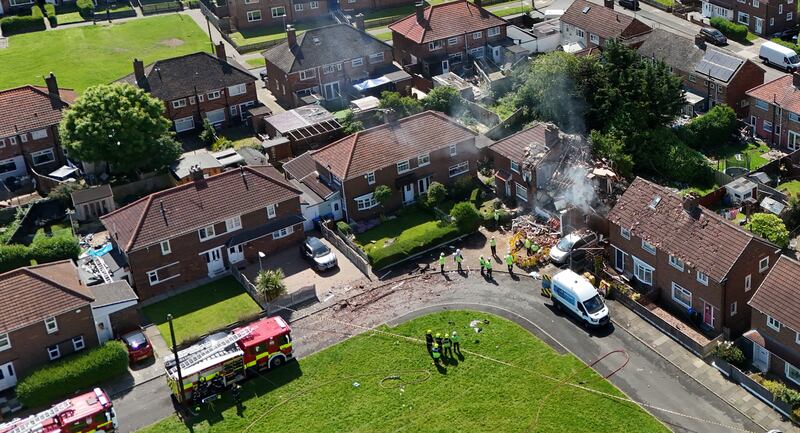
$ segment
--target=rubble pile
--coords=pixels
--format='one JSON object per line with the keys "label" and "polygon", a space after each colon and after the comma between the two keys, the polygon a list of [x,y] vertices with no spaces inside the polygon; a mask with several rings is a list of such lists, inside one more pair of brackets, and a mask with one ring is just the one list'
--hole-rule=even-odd
{"label": "rubble pile", "polygon": [[[552,218],[545,222],[541,222],[532,215],[525,214],[518,217],[512,220],[512,229],[513,235],[509,242],[509,248],[515,257],[515,263],[523,269],[528,270],[533,268],[547,259],[551,248],[556,244],[559,238],[560,224],[558,219]],[[532,253],[530,256],[524,245],[526,239],[531,239],[533,244]]]}

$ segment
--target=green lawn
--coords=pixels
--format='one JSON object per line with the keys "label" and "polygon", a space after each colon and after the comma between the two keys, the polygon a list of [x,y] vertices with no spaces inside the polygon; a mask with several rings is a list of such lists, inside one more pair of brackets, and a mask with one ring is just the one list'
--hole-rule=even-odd
{"label": "green lawn", "polygon": [[57,77],[60,86],[81,92],[91,85],[111,82],[132,72],[132,62],[134,58],[142,59],[147,64],[156,60],[209,49],[208,38],[189,16],[177,14],[139,19],[111,25],[98,25],[16,35],[9,37],[9,48],[0,50],[0,89],[27,84],[44,85],[43,76],[52,71]]}
{"label": "green lawn", "polygon": [[523,13],[527,13],[532,10],[530,6],[519,6],[515,7],[512,7],[498,10],[493,12],[496,16],[503,17]]}
{"label": "green lawn", "polygon": [[[143,429],[141,433],[210,432],[226,433],[279,431],[287,433],[323,432],[328,433],[440,432],[573,433],[667,433],[668,429],[636,404],[570,386],[575,384],[613,396],[624,397],[621,392],[572,355],[561,355],[519,326],[504,319],[478,312],[456,311],[425,316],[392,328],[383,326],[378,329],[398,336],[369,331],[302,360],[244,383],[242,393],[244,411],[238,416],[230,394],[226,395],[203,414],[185,424],[173,416]],[[436,368],[421,342],[412,342],[399,336],[422,338],[426,329],[442,332],[456,330],[463,336],[461,355]],[[477,335],[468,323],[475,319],[488,319]],[[331,323],[322,327],[348,333],[354,328]],[[165,384],[161,392],[169,392]]]}
{"label": "green lawn", "polygon": [[[243,45],[264,42],[281,40],[286,37],[285,28],[281,25],[249,29],[246,29],[230,34],[231,39],[238,45]],[[304,23],[297,23],[294,25],[298,36],[308,30],[330,24],[332,22],[306,22]]]}
{"label": "green lawn", "polygon": [[80,15],[77,8],[75,4],[70,3],[66,3],[56,8],[58,25],[62,25],[67,24],[81,22],[86,21]]}
{"label": "green lawn", "polygon": [[[74,237],[72,230],[68,222],[63,224],[53,224],[49,226],[48,230],[45,230],[45,228],[39,228],[36,232],[33,239],[34,242],[41,238],[50,237],[54,237],[65,238],[70,239]],[[50,232],[50,235],[48,236],[47,232]]]}
{"label": "green lawn", "polygon": [[265,60],[263,57],[259,56],[260,57],[246,59],[245,62],[248,67],[252,69],[257,68],[261,68],[265,67]]}
{"label": "green lawn", "polygon": [[259,312],[260,308],[236,281],[231,277],[225,277],[182,294],[148,306],[142,309],[147,318],[157,325],[163,337],[169,342],[170,337],[168,324],[166,320],[167,314],[172,314],[176,337],[178,342],[202,335],[235,322],[245,316],[249,316]]}
{"label": "green lawn", "polygon": [[392,31],[387,29],[388,30],[378,32],[376,33],[371,33],[374,37],[384,42],[393,40],[392,39]]}
{"label": "green lawn", "polygon": [[438,221],[432,213],[420,209],[414,205],[414,207],[405,209],[397,213],[396,218],[386,221],[375,227],[360,234],[356,235],[356,242],[368,253],[373,250],[383,248],[387,240],[394,239],[393,243],[405,239],[416,238],[422,236],[428,232],[437,230]]}
{"label": "green lawn", "polygon": [[800,180],[792,180],[794,181],[785,182],[780,184],[777,189],[780,191],[782,191],[788,195],[793,196],[800,194]]}
{"label": "green lawn", "polygon": [[757,145],[753,143],[739,144],[724,147],[712,153],[706,154],[713,168],[722,171],[727,167],[743,167],[747,166],[749,161],[750,170],[755,170],[767,164],[769,160],[760,155],[769,152],[770,148],[766,145]]}

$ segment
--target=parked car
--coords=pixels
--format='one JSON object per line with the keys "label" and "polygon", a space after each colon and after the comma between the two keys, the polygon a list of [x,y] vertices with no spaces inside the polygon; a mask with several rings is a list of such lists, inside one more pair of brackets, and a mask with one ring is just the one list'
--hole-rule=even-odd
{"label": "parked car", "polygon": [[608,309],[595,287],[584,277],[568,269],[559,272],[553,276],[551,283],[552,287],[551,293],[554,306],[558,309],[565,310],[578,318],[586,327],[598,327],[606,325],[610,322]]}
{"label": "parked car", "polygon": [[721,31],[715,28],[701,28],[700,35],[703,36],[704,40],[715,45],[725,45],[728,43],[727,38]]}
{"label": "parked car", "polygon": [[583,233],[573,232],[561,238],[556,245],[551,248],[549,256],[552,262],[559,265],[567,263],[571,253],[573,256],[573,260],[579,260],[585,256],[585,251],[574,251],[581,248],[589,247],[597,243],[597,235],[592,232],[585,232]]}
{"label": "parked car", "polygon": [[637,0],[619,0],[619,4],[623,7],[634,11],[639,10],[639,1]]}
{"label": "parked car", "polygon": [[266,67],[265,69],[260,70],[259,75],[261,80],[265,82],[266,83],[268,79]]}
{"label": "parked car", "polygon": [[128,349],[130,363],[133,363],[153,357],[154,354],[152,345],[146,336],[143,330],[139,329],[134,331],[129,332],[123,335],[121,339]]}
{"label": "parked car", "polygon": [[763,43],[759,50],[759,58],[767,65],[789,72],[793,72],[800,68],[800,58],[795,51],[789,48],[771,41],[768,41]]}
{"label": "parked car", "polygon": [[336,255],[332,252],[328,246],[315,237],[308,237],[301,246],[301,253],[303,257],[312,262],[314,266],[318,271],[322,271],[337,267],[338,263]]}

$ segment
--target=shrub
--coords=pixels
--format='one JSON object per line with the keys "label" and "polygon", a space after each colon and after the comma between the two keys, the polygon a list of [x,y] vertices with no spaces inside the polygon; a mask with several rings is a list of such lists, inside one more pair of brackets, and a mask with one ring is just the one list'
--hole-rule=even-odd
{"label": "shrub", "polygon": [[128,362],[128,354],[124,344],[118,341],[109,341],[105,345],[63,360],[35,371],[20,381],[16,389],[17,398],[26,406],[30,408],[43,406],[78,391],[119,376],[127,372]]}
{"label": "shrub", "polygon": [[44,8],[45,14],[49,22],[51,27],[57,27],[58,23],[57,14],[55,7],[55,5],[49,3],[45,3]]}
{"label": "shrub", "polygon": [[11,245],[0,245],[0,273],[9,271],[20,267],[30,265],[30,260],[28,254],[28,249],[25,245],[13,244]]}
{"label": "shrub", "polygon": [[32,17],[43,18],[44,14],[42,10],[38,5],[35,5],[31,7],[31,15]]}
{"label": "shrub", "polygon": [[79,13],[81,17],[87,20],[92,18],[95,8],[94,4],[92,0],[76,0],[76,4]]}
{"label": "shrub", "polygon": [[778,44],[796,51],[798,50],[798,46],[791,42],[785,41],[779,38],[771,38],[770,41]]}
{"label": "shrub", "polygon": [[469,201],[478,206],[480,203],[482,196],[481,192],[482,192],[481,188],[475,187],[470,194]]}
{"label": "shrub", "polygon": [[37,239],[30,247],[27,257],[31,260],[36,260],[37,263],[44,263],[67,259],[77,259],[80,253],[80,248],[76,239],[72,238],[48,237]]}
{"label": "shrub", "polygon": [[56,187],[52,188],[48,194],[48,199],[52,199],[60,201],[67,207],[72,207],[72,203],[71,194],[76,191],[81,190],[86,188],[86,186],[78,182],[65,182],[57,185]]}
{"label": "shrub", "polygon": [[189,8],[192,9],[196,9],[200,7],[199,2],[200,4],[199,0],[189,0],[188,3]]}
{"label": "shrub", "polygon": [[473,186],[472,178],[468,176],[461,176],[456,180],[451,188],[451,197],[455,200],[462,200],[467,199],[472,190]]}
{"label": "shrub", "polygon": [[730,341],[725,341],[718,344],[713,349],[711,354],[731,364],[741,368],[745,362],[745,357],[742,351]]}
{"label": "shrub", "polygon": [[442,112],[446,114],[451,114],[454,107],[460,100],[460,95],[457,89],[451,86],[439,86],[431,90],[422,102],[423,105],[426,110],[433,110]]}
{"label": "shrub", "polygon": [[33,31],[44,30],[45,26],[42,17],[28,16],[10,16],[0,20],[0,29],[2,29],[3,34],[7,36],[13,34]]}
{"label": "shrub", "polygon": [[211,147],[211,151],[219,151],[227,149],[233,147],[233,142],[229,139],[223,136],[221,136],[215,140]]}
{"label": "shrub", "polygon": [[445,200],[447,196],[447,192],[446,188],[443,184],[434,181],[431,184],[427,192],[426,198],[424,203],[427,208],[432,208],[441,203]]}
{"label": "shrub", "polygon": [[390,197],[391,199],[392,191],[388,186],[384,185],[380,185],[375,188],[373,193],[373,197],[380,206],[383,210]]}
{"label": "shrub", "polygon": [[455,225],[440,222],[434,230],[422,230],[418,232],[416,236],[404,236],[397,239],[391,245],[380,248],[370,250],[368,257],[373,268],[378,270],[395,263],[410,256],[455,238],[461,234]]}
{"label": "shrub", "polygon": [[714,151],[730,143],[737,128],[737,123],[736,114],[732,108],[723,104],[715,106],[706,113],[691,120],[685,127],[681,129],[681,135],[686,144],[694,149],[704,151]]}
{"label": "shrub", "polygon": [[352,234],[352,228],[344,221],[338,221],[336,225],[338,230],[344,235],[348,235]]}
{"label": "shrub", "polygon": [[770,241],[783,248],[787,246],[789,242],[789,232],[784,223],[779,217],[773,214],[759,213],[752,215],[746,227],[751,232]]}
{"label": "shrub", "polygon": [[270,269],[268,270],[261,270],[256,277],[255,284],[256,289],[259,294],[265,297],[266,301],[271,301],[286,293],[286,287],[284,281],[283,283],[284,275],[282,269]]}
{"label": "shrub", "polygon": [[710,19],[710,24],[721,31],[725,35],[730,38],[741,41],[746,41],[748,33],[748,27],[744,25],[734,23],[721,17],[714,17]]}
{"label": "shrub", "polygon": [[455,221],[461,231],[466,233],[473,231],[478,227],[481,217],[477,209],[473,203],[467,202],[459,202],[450,210],[450,215]]}

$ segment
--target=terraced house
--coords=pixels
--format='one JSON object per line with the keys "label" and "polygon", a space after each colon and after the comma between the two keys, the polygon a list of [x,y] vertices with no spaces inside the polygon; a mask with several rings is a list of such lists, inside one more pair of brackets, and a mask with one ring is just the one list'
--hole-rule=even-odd
{"label": "terraced house", "polygon": [[220,42],[216,47],[216,56],[201,52],[157,61],[146,66],[138,58],[133,61],[133,73],[116,81],[137,86],[154,96],[164,101],[166,109],[165,116],[173,121],[176,132],[190,131],[202,127],[204,119],[214,125],[230,126],[241,123],[247,116],[247,109],[258,104],[256,93],[256,78],[245,69],[226,57],[224,44]]}
{"label": "terraced house", "polygon": [[602,47],[607,40],[616,39],[628,45],[639,41],[653,29],[636,18],[614,10],[614,0],[604,0],[604,5],[600,5],[583,0],[575,0],[561,17],[561,29],[562,45],[570,52],[579,51],[586,48]]}
{"label": "terraced house", "polygon": [[302,239],[304,234],[300,202],[301,193],[286,182],[281,174],[271,166],[247,166],[203,179],[201,171],[195,181],[152,194],[102,217],[101,221],[108,231],[116,248],[124,254],[134,287],[141,298],[146,299],[174,288],[226,273],[232,266],[257,261],[260,252],[267,255],[286,248]]}
{"label": "terraced house", "polygon": [[749,123],[753,128],[755,135],[772,144],[790,151],[800,150],[800,76],[796,73],[792,75],[784,75],[776,79],[749,90],[747,94],[749,98]]}

